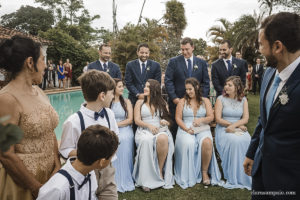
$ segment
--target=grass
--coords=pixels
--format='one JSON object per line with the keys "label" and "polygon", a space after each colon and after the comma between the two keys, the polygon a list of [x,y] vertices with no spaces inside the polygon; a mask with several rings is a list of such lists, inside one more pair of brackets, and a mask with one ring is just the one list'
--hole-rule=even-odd
{"label": "grass", "polygon": [[[161,188],[153,190],[149,193],[143,192],[141,188],[136,188],[133,192],[119,193],[119,199],[122,200],[199,200],[197,199],[206,200],[242,200],[251,199],[251,194],[249,190],[243,189],[226,189],[222,187],[215,186],[211,186],[206,188],[201,184],[196,184],[194,187],[183,190],[176,184],[173,189],[166,190]],[[255,96],[250,94],[247,96],[249,105],[249,114],[250,116],[248,124],[248,132],[252,135],[256,125],[259,113],[259,96]]]}

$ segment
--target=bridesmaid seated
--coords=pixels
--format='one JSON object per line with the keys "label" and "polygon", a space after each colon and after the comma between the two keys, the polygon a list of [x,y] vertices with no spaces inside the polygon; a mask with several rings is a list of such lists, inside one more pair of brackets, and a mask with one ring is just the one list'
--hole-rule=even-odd
{"label": "bridesmaid seated", "polygon": [[224,88],[224,94],[218,97],[215,106],[215,116],[217,124],[215,131],[215,138],[216,146],[221,158],[224,177],[227,181],[224,187],[229,189],[236,188],[245,188],[249,190],[251,189],[251,177],[246,175],[244,172],[243,163],[251,139],[246,127],[245,126],[248,122],[249,116],[247,99],[244,96],[243,92],[244,90],[242,80],[237,76],[231,76],[226,81]]}
{"label": "bridesmaid seated", "polygon": [[138,100],[134,109],[134,118],[135,122],[138,127],[135,136],[135,140],[137,147],[137,155],[136,155],[133,173],[133,177],[137,186],[141,186],[144,191],[148,192],[152,189],[162,187],[166,189],[173,188],[174,182],[172,170],[172,158],[174,150],[173,138],[168,128],[170,118],[166,102],[162,97],[160,83],[150,78],[145,85],[144,92],[145,100]]}
{"label": "bridesmaid seated", "polygon": [[[194,78],[188,78],[185,82],[186,94],[179,102],[176,109],[176,121],[179,127],[177,133],[175,145],[175,180],[184,190],[188,187],[193,187],[196,183],[200,183],[202,179],[204,185],[217,184],[219,183],[221,176],[218,166],[213,147],[213,139],[211,133],[209,123],[214,119],[212,107],[209,99],[201,96],[201,88],[199,82]],[[212,177],[210,178],[208,174]]]}
{"label": "bridesmaid seated", "polygon": [[115,177],[118,192],[122,192],[131,191],[135,189],[135,188],[132,176],[133,166],[134,140],[134,136],[133,131],[131,125],[133,121],[133,109],[131,103],[128,99],[124,99],[122,95],[124,90],[124,83],[118,78],[114,79],[116,83],[116,87],[114,93],[114,98],[111,105],[111,108],[115,115],[116,120],[119,128],[119,135],[118,135],[120,143],[116,154],[118,158],[114,161],[112,163],[116,170]]}

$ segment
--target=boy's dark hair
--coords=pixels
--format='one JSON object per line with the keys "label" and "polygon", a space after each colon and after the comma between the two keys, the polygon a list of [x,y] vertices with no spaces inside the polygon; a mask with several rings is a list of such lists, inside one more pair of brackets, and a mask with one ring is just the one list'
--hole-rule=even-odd
{"label": "boy's dark hair", "polygon": [[191,46],[194,46],[193,40],[191,39],[192,38],[186,37],[182,39],[180,43],[181,45],[185,45],[189,43]]}
{"label": "boy's dark hair", "polygon": [[6,71],[11,72],[11,78],[13,79],[22,71],[24,64],[25,60],[29,57],[32,57],[35,71],[38,71],[36,64],[37,64],[37,61],[40,56],[41,45],[39,43],[35,42],[31,39],[30,38],[17,35],[15,35],[10,39],[6,39],[1,42],[0,47],[0,68],[4,68]]}
{"label": "boy's dark hair", "polygon": [[84,98],[87,102],[97,101],[95,100],[97,99],[99,94],[102,92],[106,93],[107,91],[112,90],[115,88],[115,82],[110,76],[108,73],[96,70],[90,70],[85,73],[82,74],[78,79],[79,82],[81,86]]}
{"label": "boy's dark hair", "polygon": [[144,47],[149,49],[150,51],[150,49],[147,43],[142,43],[138,45],[137,50],[138,52],[140,49],[140,48]]}
{"label": "boy's dark hair", "polygon": [[92,125],[85,129],[82,133],[78,141],[77,150],[77,159],[85,165],[91,165],[96,161],[103,158],[107,160],[115,153],[117,149],[119,144],[119,140],[117,135],[114,132],[107,128],[103,126],[99,125]]}
{"label": "boy's dark hair", "polygon": [[268,17],[263,21],[260,28],[264,30],[264,34],[266,39],[271,47],[276,40],[278,40],[282,42],[289,52],[294,53],[300,49],[300,16],[297,14],[290,13],[286,12],[282,12],[277,14]]}

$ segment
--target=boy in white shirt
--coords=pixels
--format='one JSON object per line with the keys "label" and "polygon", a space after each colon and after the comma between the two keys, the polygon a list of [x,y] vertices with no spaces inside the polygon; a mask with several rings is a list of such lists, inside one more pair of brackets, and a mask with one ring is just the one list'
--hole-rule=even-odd
{"label": "boy in white shirt", "polygon": [[93,125],[84,130],[78,141],[77,158],[73,158],[68,159],[66,164],[40,188],[37,200],[53,200],[51,199],[60,200],[80,200],[84,199],[89,200],[94,200],[98,199],[96,195],[97,185],[97,181],[95,173],[93,170],[98,169],[102,169],[106,167],[110,164],[111,160],[117,149],[119,143],[117,135],[112,131],[105,127],[100,125]]}
{"label": "boy in white shirt", "polygon": [[[119,132],[113,111],[108,108],[114,95],[113,93],[115,85],[114,80],[107,73],[96,70],[90,70],[79,77],[78,79],[81,86],[84,98],[86,102],[83,104],[78,112],[71,115],[64,123],[62,136],[59,151],[63,157],[68,158],[77,155],[77,142],[83,130],[92,125],[98,124],[107,127],[118,135]],[[110,163],[104,170],[95,170],[98,182],[98,188],[96,193],[99,199],[106,200],[117,200],[118,198],[117,188],[115,182],[115,170]],[[113,159],[115,159],[115,155]]]}

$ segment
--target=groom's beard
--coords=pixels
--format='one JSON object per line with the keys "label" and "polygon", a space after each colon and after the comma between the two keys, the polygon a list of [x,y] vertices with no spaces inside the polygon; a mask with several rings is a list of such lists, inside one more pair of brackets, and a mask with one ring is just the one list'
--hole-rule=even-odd
{"label": "groom's beard", "polygon": [[268,56],[266,56],[267,64],[268,67],[276,68],[278,63],[278,62],[274,56],[272,55]]}

